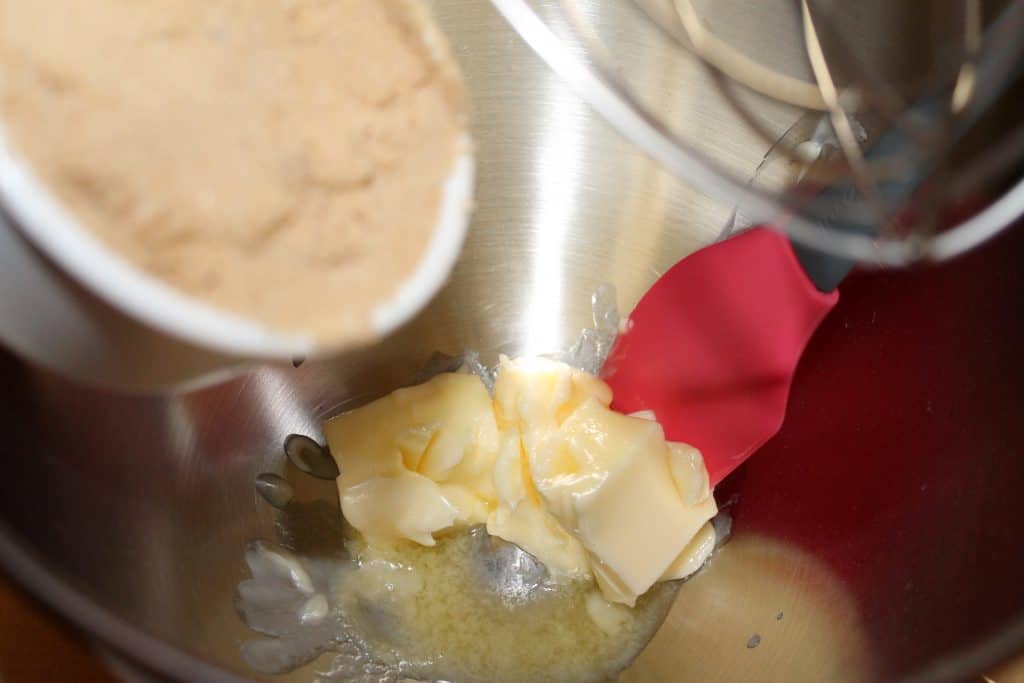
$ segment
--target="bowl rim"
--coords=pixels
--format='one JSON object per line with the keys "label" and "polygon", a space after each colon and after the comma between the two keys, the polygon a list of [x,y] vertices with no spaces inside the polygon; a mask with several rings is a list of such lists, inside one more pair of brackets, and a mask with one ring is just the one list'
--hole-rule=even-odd
{"label": "bowl rim", "polygon": [[[4,518],[0,517],[0,566],[15,583],[70,623],[137,666],[177,681],[202,681],[210,683],[247,683],[256,679],[241,677],[155,636],[115,614],[79,590],[53,570]],[[936,683],[943,681],[965,679],[1008,660],[1019,654],[1024,642],[1024,615],[1019,615],[996,632],[984,634],[975,641],[925,665],[909,675],[899,679],[899,683]]]}
{"label": "bowl rim", "polygon": [[86,634],[98,638],[100,643],[138,666],[172,678],[176,681],[202,681],[212,683],[246,683],[251,680],[231,673],[150,634],[117,616],[77,589],[69,582],[48,568],[16,533],[5,519],[0,518],[0,565],[15,583]]}

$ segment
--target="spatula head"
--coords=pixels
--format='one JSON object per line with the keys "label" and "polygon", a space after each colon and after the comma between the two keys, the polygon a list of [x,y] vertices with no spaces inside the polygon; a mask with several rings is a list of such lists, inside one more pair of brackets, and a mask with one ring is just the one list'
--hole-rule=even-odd
{"label": "spatula head", "polygon": [[755,228],[691,254],[663,275],[641,300],[629,318],[629,328],[616,342],[601,374],[614,390],[614,407],[621,412],[652,410],[670,440],[685,441],[701,449],[713,486],[730,473],[781,427],[793,373],[808,339],[838,299],[838,292],[822,293],[808,280],[787,239],[770,228]]}

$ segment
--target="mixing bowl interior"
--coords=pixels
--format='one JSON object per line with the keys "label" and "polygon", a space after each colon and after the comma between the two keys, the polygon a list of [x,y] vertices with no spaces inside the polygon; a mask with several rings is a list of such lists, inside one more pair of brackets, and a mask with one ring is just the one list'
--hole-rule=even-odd
{"label": "mixing bowl interior", "polygon": [[[438,13],[464,65],[474,98],[479,167],[478,207],[465,251],[446,289],[422,315],[379,346],[329,362],[261,368],[224,386],[168,397],[129,397],[77,386],[4,355],[0,359],[0,422],[6,434],[0,492],[0,562],[51,603],[116,649],[185,680],[252,676],[239,657],[238,643],[251,635],[234,611],[234,586],[247,575],[242,555],[248,540],[278,537],[277,513],[260,499],[252,484],[257,474],[286,468],[281,445],[290,432],[319,436],[319,420],[353,397],[382,393],[410,381],[434,352],[539,353],[563,350],[590,321],[590,295],[602,283],[613,283],[625,311],[666,267],[719,234],[732,212],[677,183],[618,137],[555,79],[484,3],[439,2]],[[945,269],[903,274],[860,274],[846,284],[840,304],[814,341],[797,378],[784,432],[719,491],[719,500],[735,519],[733,537],[702,574],[684,585],[670,619],[624,679],[648,682],[690,680],[853,680],[955,677],[1005,655],[1024,641],[1024,585],[1016,578],[1024,561],[1024,544],[1014,523],[1024,511],[1024,431],[1019,422],[1024,324],[1013,312],[1024,290],[1017,263],[1024,249],[1020,234],[1011,234]],[[727,162],[752,174],[767,148],[739,131],[712,95],[691,87],[679,113],[688,126],[721,140]],[[780,136],[797,115],[775,110],[764,119]],[[667,56],[651,44],[635,52],[655,70]],[[621,4],[595,3],[606,25],[614,26]],[[287,679],[310,680],[306,669]]]}

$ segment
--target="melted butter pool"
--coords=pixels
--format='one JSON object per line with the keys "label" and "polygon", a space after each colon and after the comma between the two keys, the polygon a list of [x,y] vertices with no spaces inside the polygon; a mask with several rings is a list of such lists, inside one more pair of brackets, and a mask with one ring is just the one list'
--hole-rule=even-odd
{"label": "melted butter pool", "polygon": [[345,575],[336,587],[336,599],[379,660],[426,680],[499,683],[546,682],[554,683],[604,681],[626,667],[652,637],[670,608],[677,586],[662,584],[638,601],[636,609],[605,603],[591,580],[554,583],[548,579],[512,598],[489,590],[488,581],[481,581],[481,558],[487,558],[483,544],[492,543],[481,528],[444,537],[433,548],[407,543],[388,551],[370,551],[359,541],[351,541],[350,548],[359,568]]}
{"label": "melted butter pool", "polygon": [[[552,581],[540,565],[522,566],[532,558],[508,543],[496,542],[481,528],[455,532],[440,539],[434,548],[407,543],[385,550],[371,550],[349,532],[345,555],[306,557],[270,543],[255,543],[246,554],[253,577],[239,585],[239,611],[253,629],[269,637],[244,642],[241,653],[253,670],[278,675],[300,667],[325,652],[336,653],[329,668],[315,676],[322,683],[398,681],[449,681],[455,683],[584,683],[606,681],[629,665],[657,630],[672,603],[678,583],[659,584],[632,608],[605,603],[592,580]],[[490,574],[494,566],[508,566],[507,559],[491,564],[494,553],[517,552],[523,580],[515,591],[495,591],[494,585],[509,583]]]}

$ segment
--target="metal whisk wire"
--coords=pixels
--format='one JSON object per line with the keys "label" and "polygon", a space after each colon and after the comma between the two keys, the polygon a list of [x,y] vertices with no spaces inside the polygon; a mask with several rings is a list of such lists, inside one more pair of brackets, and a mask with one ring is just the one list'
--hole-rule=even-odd
{"label": "metal whisk wire", "polygon": [[[1007,133],[1008,146],[953,173],[948,161],[954,144],[1024,69],[1024,46],[1012,36],[1024,33],[1024,0],[1010,0],[997,20],[984,27],[980,0],[963,0],[958,62],[947,80],[942,77],[908,97],[852,52],[837,24],[835,9],[809,0],[799,0],[800,31],[812,78],[804,80],[751,58],[714,33],[702,19],[693,0],[634,0],[634,6],[680,54],[695,56],[735,115],[775,154],[802,168],[799,176],[816,184],[848,184],[852,189],[830,207],[807,192],[784,187],[768,189],[735,174],[676,130],[643,98],[620,67],[613,48],[587,19],[581,0],[559,0],[562,16],[582,51],[569,50],[566,37],[553,31],[529,0],[491,0],[497,9],[532,48],[584,99],[608,119],[626,137],[680,178],[719,200],[734,203],[765,220],[775,220],[796,239],[815,248],[865,262],[899,266],[919,259],[943,260],[962,252],[1001,230],[1024,212],[1024,183],[1015,186],[973,219],[944,231],[936,231],[933,207],[952,196],[952,188],[961,193],[1016,164],[1024,153],[1024,129]],[[779,144],[778,134],[765,125],[751,108],[750,97],[787,105],[798,111],[822,112],[830,125],[834,153],[808,158],[799,145]],[[841,83],[832,63],[838,58],[850,73]],[[871,121],[874,135],[859,135],[860,120]]]}

